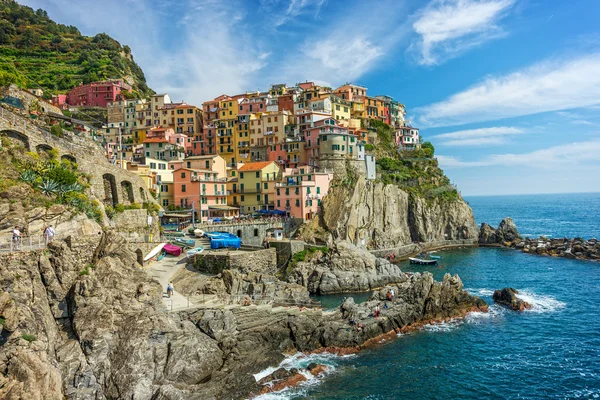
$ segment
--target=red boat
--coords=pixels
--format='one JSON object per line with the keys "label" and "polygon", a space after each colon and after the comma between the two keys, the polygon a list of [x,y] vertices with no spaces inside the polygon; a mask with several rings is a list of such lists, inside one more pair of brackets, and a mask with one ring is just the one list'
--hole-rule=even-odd
{"label": "red boat", "polygon": [[171,255],[178,256],[180,256],[182,252],[182,250],[180,247],[170,244],[166,244],[163,248],[163,250],[167,253]]}

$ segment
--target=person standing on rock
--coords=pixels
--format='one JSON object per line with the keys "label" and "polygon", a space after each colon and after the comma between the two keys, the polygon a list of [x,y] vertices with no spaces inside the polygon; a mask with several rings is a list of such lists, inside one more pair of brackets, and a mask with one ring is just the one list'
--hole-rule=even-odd
{"label": "person standing on rock", "polygon": [[21,238],[21,233],[18,226],[15,226],[12,232],[13,237],[12,237],[14,244],[15,251],[16,250],[20,250]]}
{"label": "person standing on rock", "polygon": [[55,231],[51,224],[50,226],[49,224],[46,228],[45,227],[44,234],[46,242],[46,245],[51,242],[54,238],[55,234]]}
{"label": "person standing on rock", "polygon": [[167,284],[167,297],[169,298],[173,295],[174,289],[173,283],[172,282],[169,282],[168,286]]}
{"label": "person standing on rock", "polygon": [[375,310],[375,318],[379,318],[380,310],[379,305],[376,305]]}
{"label": "person standing on rock", "polygon": [[393,289],[394,288],[390,289],[390,297],[391,301],[393,301],[395,296],[395,294]]}

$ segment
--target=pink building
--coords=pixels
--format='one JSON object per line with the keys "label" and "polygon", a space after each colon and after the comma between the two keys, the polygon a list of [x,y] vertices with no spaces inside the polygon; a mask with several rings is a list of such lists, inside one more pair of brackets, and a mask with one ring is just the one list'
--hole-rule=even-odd
{"label": "pink building", "polygon": [[61,109],[66,109],[67,107],[67,95],[65,94],[56,94],[58,95],[53,95],[51,99],[51,103]]}
{"label": "pink building", "polygon": [[239,106],[239,110],[238,114],[250,114],[260,112],[267,112],[267,98],[264,96],[257,96],[255,97],[247,97],[240,100]]}
{"label": "pink building", "polygon": [[315,122],[304,131],[305,153],[305,162],[309,165],[314,166],[318,166],[319,148],[319,135],[323,133],[327,133],[348,134],[348,128],[338,125],[334,118],[325,118]]}
{"label": "pink building", "polygon": [[419,134],[419,129],[408,126],[401,126],[395,133],[395,143],[398,149],[411,150],[420,148],[421,146]]}
{"label": "pink building", "polygon": [[327,194],[333,175],[332,173],[315,172],[314,168],[309,166],[285,169],[281,182],[276,183],[275,204],[276,209],[288,212],[291,217],[305,222],[313,218],[321,209],[321,200]]}
{"label": "pink building", "polygon": [[175,205],[186,208],[193,207],[195,211],[197,220],[207,221],[208,219],[215,218],[233,217],[239,215],[239,209],[234,207],[228,207],[227,202],[226,178],[218,178],[218,173],[210,170],[205,170],[185,168],[180,168],[173,171],[173,177],[174,201]]}
{"label": "pink building", "polygon": [[132,89],[130,85],[121,80],[115,80],[113,81],[94,82],[87,84],[82,84],[70,90],[67,94],[66,103],[72,106],[85,106],[106,107],[109,102],[113,102],[122,99],[121,92],[126,91],[131,93]]}

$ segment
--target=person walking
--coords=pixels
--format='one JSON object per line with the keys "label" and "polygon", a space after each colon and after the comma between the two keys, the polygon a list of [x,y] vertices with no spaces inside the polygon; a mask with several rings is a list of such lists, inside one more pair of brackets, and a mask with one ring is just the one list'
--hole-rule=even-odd
{"label": "person walking", "polygon": [[45,228],[44,233],[46,244],[46,245],[49,243],[53,240],[55,235],[55,231],[51,224],[49,225]]}
{"label": "person walking", "polygon": [[20,230],[18,226],[15,226],[12,232],[12,238],[14,245],[14,249],[16,250],[20,250],[21,244],[21,237],[22,235]]}
{"label": "person walking", "polygon": [[167,296],[169,299],[173,295],[174,289],[173,283],[172,282],[169,282],[168,286],[167,284]]}

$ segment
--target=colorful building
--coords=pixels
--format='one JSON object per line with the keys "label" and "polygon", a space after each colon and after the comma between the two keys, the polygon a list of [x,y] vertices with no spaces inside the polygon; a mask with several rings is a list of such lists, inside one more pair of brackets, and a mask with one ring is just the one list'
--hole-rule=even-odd
{"label": "colorful building", "polygon": [[218,173],[210,170],[199,170],[188,168],[180,168],[173,171],[174,193],[174,201],[176,205],[185,208],[193,208],[197,220],[205,221],[215,218],[229,218],[239,215],[239,208],[228,206],[227,199],[226,178],[218,178]]}
{"label": "colorful building", "polygon": [[404,150],[412,150],[417,149],[421,147],[419,132],[419,128],[414,128],[410,126],[402,126],[397,129],[395,133],[395,143],[397,148]]}
{"label": "colorful building", "polygon": [[276,202],[275,209],[288,212],[291,217],[305,222],[313,218],[316,214],[320,212],[322,198],[327,194],[333,175],[332,173],[316,172],[313,167],[307,166],[295,168],[287,168],[283,173],[281,182],[276,182]]}
{"label": "colorful building", "polygon": [[245,164],[237,169],[238,174],[236,188],[240,195],[240,213],[244,213],[249,214],[261,210],[274,209],[275,204],[274,200],[275,188],[275,184],[280,178],[281,169],[275,162],[269,161],[263,162],[253,162]]}
{"label": "colorful building", "polygon": [[108,81],[92,82],[84,85],[83,83],[67,92],[66,104],[73,106],[106,107],[108,103],[123,99],[122,98],[122,93],[126,91],[131,93],[132,89],[131,85],[127,84],[122,80],[112,80]]}

